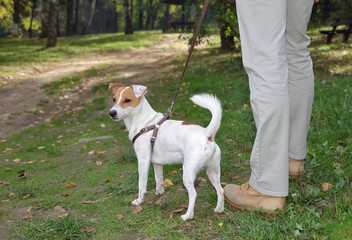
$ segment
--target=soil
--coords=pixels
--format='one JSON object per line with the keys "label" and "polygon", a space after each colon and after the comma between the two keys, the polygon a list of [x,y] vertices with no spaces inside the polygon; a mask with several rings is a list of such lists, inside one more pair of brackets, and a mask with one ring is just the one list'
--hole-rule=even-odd
{"label": "soil", "polygon": [[[4,139],[9,135],[33,126],[36,124],[49,123],[53,118],[58,116],[65,112],[75,110],[79,110],[84,104],[90,100],[93,95],[90,87],[107,80],[102,77],[93,77],[85,80],[83,89],[76,88],[67,90],[60,98],[53,98],[47,95],[45,90],[40,87],[46,83],[59,80],[63,77],[69,77],[96,67],[104,65],[111,67],[112,71],[117,71],[117,76],[111,81],[129,84],[142,84],[150,80],[157,78],[166,71],[166,67],[176,54],[187,52],[187,46],[170,48],[170,44],[177,42],[177,35],[165,35],[163,40],[154,44],[153,46],[139,49],[114,51],[114,53],[90,55],[89,58],[76,58],[54,63],[44,63],[40,65],[25,69],[21,68],[21,78],[12,79],[0,88],[0,139]],[[41,106],[44,101],[45,107]]]}

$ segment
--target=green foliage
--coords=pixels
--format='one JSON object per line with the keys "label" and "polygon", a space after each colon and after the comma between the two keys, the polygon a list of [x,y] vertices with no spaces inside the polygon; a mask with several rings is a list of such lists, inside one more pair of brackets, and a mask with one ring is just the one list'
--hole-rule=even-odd
{"label": "green foliage", "polygon": [[11,30],[12,24],[13,4],[13,0],[0,0],[0,29],[3,29],[4,32],[10,32]]}
{"label": "green foliage", "polygon": [[[210,39],[209,38],[212,34],[212,33],[208,25],[203,24],[200,29],[199,32],[198,37],[195,42],[195,46],[200,45],[205,43],[208,44],[210,43]],[[197,24],[196,23],[193,29],[193,34],[184,34],[184,33],[178,36],[179,41],[180,40],[187,41],[187,43],[190,47],[193,41],[195,29],[197,28]]]}

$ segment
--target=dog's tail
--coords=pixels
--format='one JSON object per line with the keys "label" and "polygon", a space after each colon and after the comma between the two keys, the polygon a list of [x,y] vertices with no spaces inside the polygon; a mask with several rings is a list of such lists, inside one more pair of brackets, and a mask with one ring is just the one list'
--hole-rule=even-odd
{"label": "dog's tail", "polygon": [[208,109],[212,113],[212,117],[211,121],[206,129],[207,131],[209,141],[213,141],[218,130],[220,126],[222,115],[222,110],[220,101],[216,96],[208,94],[198,94],[200,95],[195,95],[191,97],[192,102],[202,107]]}

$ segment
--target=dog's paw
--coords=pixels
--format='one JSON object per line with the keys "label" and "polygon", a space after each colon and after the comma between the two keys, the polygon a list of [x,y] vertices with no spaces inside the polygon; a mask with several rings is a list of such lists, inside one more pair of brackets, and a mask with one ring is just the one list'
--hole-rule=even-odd
{"label": "dog's paw", "polygon": [[193,219],[193,214],[187,214],[187,213],[183,215],[182,214],[181,219],[185,221]]}
{"label": "dog's paw", "polygon": [[161,188],[157,188],[155,192],[156,195],[160,195],[164,194],[164,191],[165,193],[164,187],[159,187]]}
{"label": "dog's paw", "polygon": [[218,208],[218,207],[214,209],[214,212],[218,213],[222,213],[224,210],[223,206],[222,208]]}
{"label": "dog's paw", "polygon": [[135,205],[140,205],[143,201],[144,200],[137,198],[139,199],[135,199],[135,200],[131,202],[131,204],[137,206]]}

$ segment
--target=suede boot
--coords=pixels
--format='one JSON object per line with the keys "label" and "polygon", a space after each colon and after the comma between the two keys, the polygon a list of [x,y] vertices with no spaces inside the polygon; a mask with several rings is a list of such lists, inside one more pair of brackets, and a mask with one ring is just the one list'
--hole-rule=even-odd
{"label": "suede boot", "polygon": [[303,160],[296,160],[292,158],[289,158],[289,176],[293,176],[295,179],[299,179],[301,175],[307,174],[304,168],[304,164]]}
{"label": "suede boot", "polygon": [[225,186],[224,191],[224,195],[227,202],[232,206],[238,209],[258,210],[260,209],[272,211],[278,209],[284,210],[285,202],[285,197],[276,197],[268,196],[258,192],[251,187],[248,182],[241,185],[241,186],[233,184],[229,184]]}

